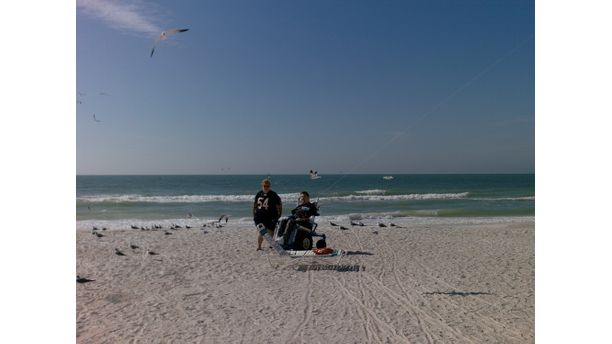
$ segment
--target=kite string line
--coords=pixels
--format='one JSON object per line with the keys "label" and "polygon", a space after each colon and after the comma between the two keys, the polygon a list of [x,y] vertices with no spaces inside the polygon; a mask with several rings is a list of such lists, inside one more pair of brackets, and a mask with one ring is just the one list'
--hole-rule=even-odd
{"label": "kite string line", "polygon": [[404,131],[396,134],[390,139],[369,155],[353,166],[350,170],[346,172],[338,179],[328,187],[321,192],[325,193],[345,178],[350,173],[355,171],[359,167],[377,155],[390,144],[406,134],[406,132],[414,128],[416,124],[436,111],[443,105],[449,101],[477,80],[486,74],[505,59],[515,52],[533,37],[530,36],[505,53],[478,73],[445,97],[428,111],[424,113],[407,126]]}

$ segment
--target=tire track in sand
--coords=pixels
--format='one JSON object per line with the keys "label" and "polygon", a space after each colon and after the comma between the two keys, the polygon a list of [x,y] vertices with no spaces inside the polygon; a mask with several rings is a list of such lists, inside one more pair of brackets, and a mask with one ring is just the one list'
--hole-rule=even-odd
{"label": "tire track in sand", "polygon": [[[473,343],[472,339],[468,337],[460,331],[453,328],[442,321],[438,320],[419,308],[416,304],[415,300],[411,298],[409,293],[405,290],[397,273],[397,257],[392,248],[382,236],[380,239],[387,248],[385,251],[391,253],[391,263],[392,261],[391,272],[392,272],[397,285],[404,296],[399,295],[390,288],[384,285],[382,280],[378,281],[384,291],[386,291],[389,295],[394,296],[400,300],[402,300],[405,306],[413,312],[419,326],[423,331],[429,343],[432,343],[434,340],[430,332],[426,328],[422,319],[416,313],[420,313],[429,319],[429,321],[446,328],[459,339],[462,339]],[[441,319],[439,314],[432,310],[433,313]]]}
{"label": "tire track in sand", "polygon": [[[382,342],[382,339],[376,335],[376,334],[372,329],[369,318],[367,316],[364,310],[357,308],[357,313],[363,322],[363,328],[367,339],[367,343],[374,343],[373,336],[376,336],[378,342]],[[362,300],[367,300],[365,293],[365,289],[363,286],[361,275],[359,274],[357,277],[357,287],[360,292]],[[342,282],[346,285],[346,280]]]}
{"label": "tire track in sand", "polygon": [[379,332],[383,332],[387,338],[392,338],[407,343],[411,343],[408,339],[402,335],[397,333],[397,331],[390,325],[378,318],[374,312],[370,311],[368,307],[362,303],[362,301],[357,297],[344,285],[339,281],[337,277],[333,276],[332,277],[335,283],[339,286],[339,290],[342,292],[364,311],[375,323],[375,326],[378,328]]}
{"label": "tire track in sand", "polygon": [[[487,324],[489,328],[493,330],[493,332],[497,333],[501,332],[506,334],[504,335],[519,342],[524,341],[521,333],[515,330],[503,323],[489,316],[481,314],[479,310],[468,309],[472,315],[476,315],[482,323]],[[440,278],[435,277],[433,273],[426,273],[426,271],[433,271],[417,259],[412,260],[421,267],[423,276],[433,280],[439,284],[451,290],[456,290],[458,289]],[[476,295],[474,295],[471,299],[484,304],[491,308],[496,309],[499,313],[504,312],[504,310]],[[452,307],[463,310],[463,307],[459,304],[453,301],[449,301],[445,299],[440,299],[440,301]],[[429,302],[423,298],[423,300]]]}
{"label": "tire track in sand", "polygon": [[305,298],[304,303],[305,301],[304,315],[303,319],[297,327],[293,332],[293,336],[286,343],[295,343],[297,337],[301,335],[303,327],[309,322],[312,314],[312,301],[311,303],[312,295],[312,291],[314,290],[313,285],[313,274],[311,270],[307,271],[308,275],[308,281],[307,290],[305,294]]}

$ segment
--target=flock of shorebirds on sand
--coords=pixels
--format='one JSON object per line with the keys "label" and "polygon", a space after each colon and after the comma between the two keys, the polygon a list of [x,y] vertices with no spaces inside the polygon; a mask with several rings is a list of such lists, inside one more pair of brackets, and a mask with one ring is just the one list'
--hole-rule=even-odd
{"label": "flock of shorebirds on sand", "polygon": [[[224,214],[217,220],[212,220],[202,224],[200,228],[204,234],[207,234],[206,228],[222,228],[229,222],[229,216]],[[137,229],[143,231],[163,231],[165,235],[172,235],[173,233],[167,230],[161,225],[155,224],[151,226],[141,226],[131,225],[130,229]],[[94,226],[92,229],[91,233],[98,238],[102,238],[106,235],[100,232],[108,230],[106,227],[99,228]],[[175,224],[172,224],[168,229],[174,231],[182,229],[190,229],[194,227],[187,225],[183,226]],[[95,280],[77,275],[76,281],[81,284],[95,281]],[[114,253],[119,256],[127,256],[127,249],[122,249],[115,247],[114,249]],[[144,252],[145,255],[150,255],[152,256],[159,255],[159,253],[146,248]],[[139,250],[141,247],[131,242],[129,244],[129,249],[133,251]]]}
{"label": "flock of shorebirds on sand", "polygon": [[[171,224],[167,230],[162,225],[154,224],[150,226],[143,226],[131,225],[130,228],[135,230],[148,231],[163,231],[165,235],[172,235],[172,231],[183,229],[191,229],[194,227],[187,225],[182,226],[175,224]],[[217,220],[212,220],[202,224],[200,228],[204,234],[209,233],[205,230],[208,228],[223,228],[228,222],[229,216],[224,214]],[[107,231],[106,227],[99,228],[97,227],[92,227],[92,234],[99,238],[105,237],[100,231]],[[376,225],[380,228],[386,228],[390,227],[401,228],[407,228],[393,223],[386,224],[378,220]],[[86,283],[96,281],[94,280],[77,275],[77,283]],[[339,227],[340,230],[348,230],[351,229],[341,224],[329,221],[330,226],[335,227]],[[358,226],[362,227],[367,225],[362,222],[350,220],[350,226]],[[115,248],[114,253],[119,256],[127,256],[127,254],[119,248]],[[139,250],[140,247],[130,242],[129,247],[132,251]],[[144,251],[144,253],[153,256],[160,254],[148,249]],[[379,234],[378,230],[374,230],[372,234]]]}

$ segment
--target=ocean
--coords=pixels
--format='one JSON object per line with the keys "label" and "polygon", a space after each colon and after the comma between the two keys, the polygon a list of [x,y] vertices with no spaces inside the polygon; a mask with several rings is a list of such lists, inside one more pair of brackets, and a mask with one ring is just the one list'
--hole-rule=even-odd
{"label": "ocean", "polygon": [[[383,175],[323,175],[321,179],[311,180],[308,175],[271,175],[272,189],[278,193],[283,202],[283,215],[287,215],[296,204],[299,191],[308,191],[313,201],[318,201],[321,216],[318,221],[346,221],[350,220],[373,221],[385,219],[425,222],[443,219],[475,220],[496,218],[510,220],[522,217],[533,217],[535,213],[535,174],[478,174],[460,175],[436,174],[432,175],[394,175],[392,180],[383,179]],[[144,226],[178,224],[196,226],[217,219],[223,214],[229,215],[232,222],[252,224],[251,210],[254,196],[260,189],[260,181],[267,176],[255,175],[170,175],[88,176],[76,176],[76,229],[90,229],[94,226],[116,229],[129,229],[131,225]]]}

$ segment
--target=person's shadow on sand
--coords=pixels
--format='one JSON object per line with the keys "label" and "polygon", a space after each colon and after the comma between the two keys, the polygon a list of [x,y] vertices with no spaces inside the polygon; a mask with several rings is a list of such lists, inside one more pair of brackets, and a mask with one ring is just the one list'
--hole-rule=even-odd
{"label": "person's shadow on sand", "polygon": [[362,251],[346,251],[346,255],[373,255],[373,253]]}
{"label": "person's shadow on sand", "polygon": [[426,292],[422,294],[427,295],[433,295],[435,294],[440,295],[459,296],[466,297],[464,296],[481,295],[494,295],[494,294],[486,292],[462,292],[456,291],[444,292],[436,291],[434,292]]}

